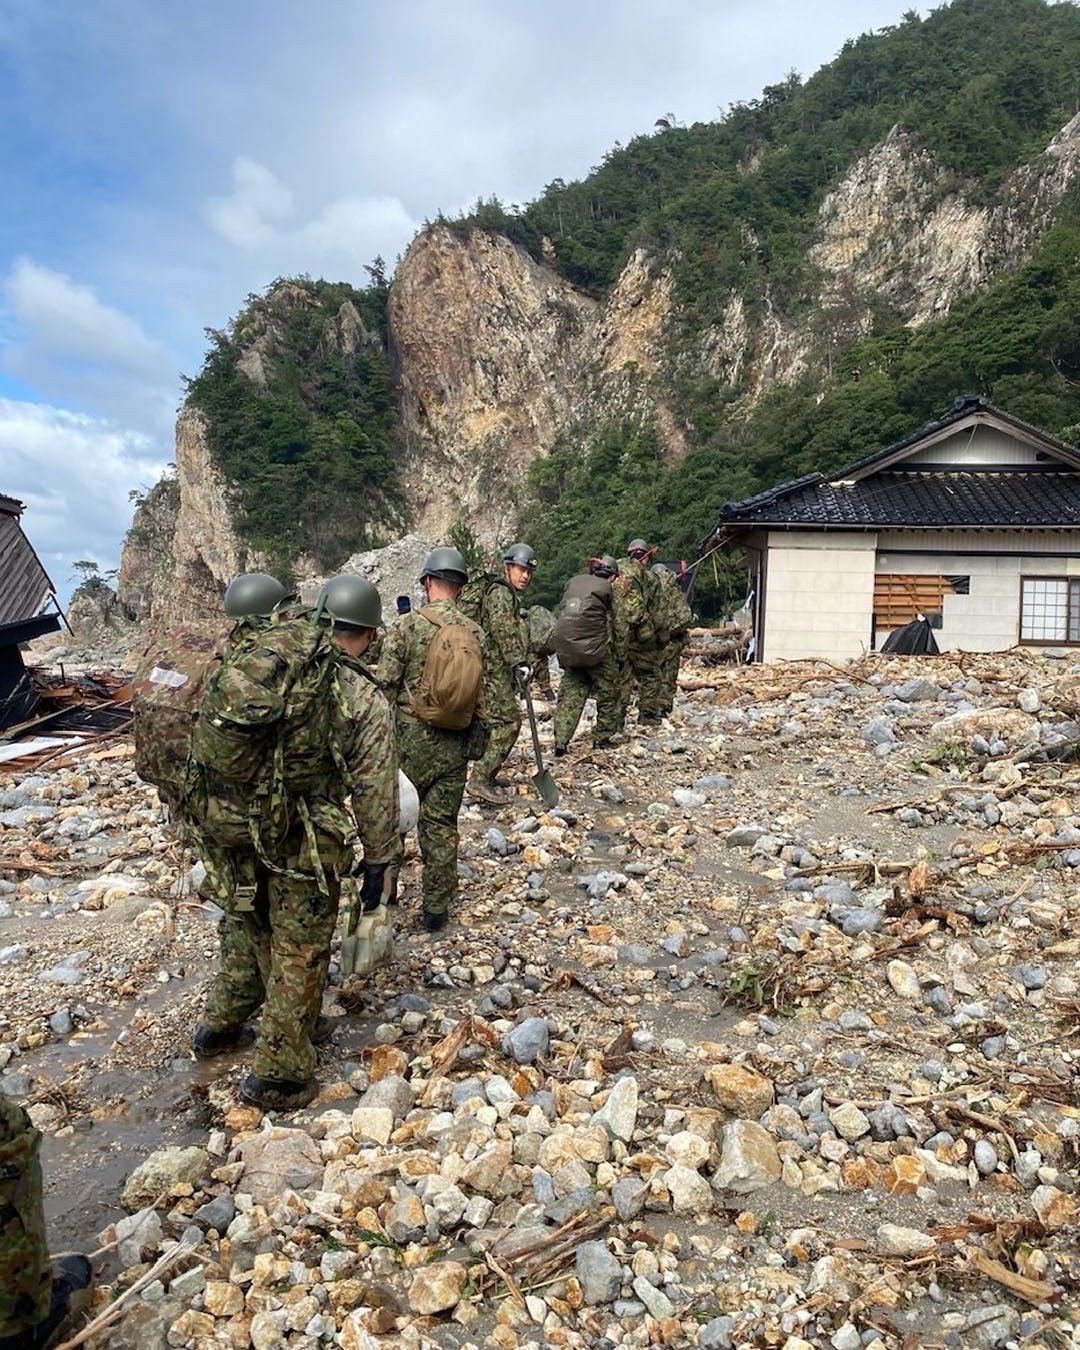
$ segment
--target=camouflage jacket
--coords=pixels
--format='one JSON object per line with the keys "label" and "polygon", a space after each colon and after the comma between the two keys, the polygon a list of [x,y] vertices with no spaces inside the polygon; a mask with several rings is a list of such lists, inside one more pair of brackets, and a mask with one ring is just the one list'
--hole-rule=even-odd
{"label": "camouflage jacket", "polygon": [[621,624],[625,624],[630,645],[652,646],[657,642],[657,621],[660,604],[660,580],[638,560],[626,557],[618,560],[618,575],[612,583]]}
{"label": "camouflage jacket", "polygon": [[340,718],[337,729],[338,741],[348,773],[352,812],[365,859],[374,862],[395,861],[400,854],[398,783],[398,759],[391,711],[386,698],[373,682],[371,673],[363,673],[347,658],[343,658],[339,669]]}
{"label": "camouflage jacket", "polygon": [[665,641],[684,638],[693,622],[692,611],[674,575],[668,568],[658,576],[660,587],[659,621],[657,624],[658,636]]}
{"label": "camouflage jacket", "polygon": [[[422,725],[413,712],[412,697],[422,675],[429,645],[437,629],[417,609],[400,617],[385,633],[375,679],[392,706],[398,725]],[[450,600],[437,600],[430,606],[451,621],[462,624],[471,629],[484,645],[484,635],[479,626],[469,619]],[[462,733],[429,728],[438,735],[459,738]],[[478,707],[477,715],[482,717],[482,708]]]}
{"label": "camouflage jacket", "polygon": [[500,665],[508,669],[527,662],[530,654],[528,621],[522,615],[517,594],[509,585],[499,580],[489,587],[484,596],[479,621],[485,637],[485,659],[490,662],[493,673]]}

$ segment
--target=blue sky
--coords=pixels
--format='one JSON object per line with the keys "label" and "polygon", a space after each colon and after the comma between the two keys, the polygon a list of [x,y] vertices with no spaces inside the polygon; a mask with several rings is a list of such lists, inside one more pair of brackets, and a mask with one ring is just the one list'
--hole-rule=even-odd
{"label": "blue sky", "polygon": [[75,558],[115,566],[130,517],[128,491],[151,484],[171,458],[172,421],[182,395],[181,374],[198,370],[207,326],[222,326],[250,293],[282,274],[302,272],[363,283],[363,265],[379,253],[392,263],[424,220],[494,193],[507,202],[527,201],[554,177],[580,177],[610,149],[672,111],[683,121],[710,118],[794,68],[808,75],[857,33],[898,20],[910,0],[667,0],[484,0],[375,2],[371,0],[188,0],[184,5],[135,0],[0,0],[0,489],[28,503],[24,523],[62,592],[68,591]]}

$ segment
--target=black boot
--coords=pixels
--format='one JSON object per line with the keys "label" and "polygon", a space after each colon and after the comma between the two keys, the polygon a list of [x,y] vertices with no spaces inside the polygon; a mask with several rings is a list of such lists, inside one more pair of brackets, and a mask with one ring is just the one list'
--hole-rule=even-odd
{"label": "black boot", "polygon": [[556,743],[554,749],[554,755],[557,759],[563,757],[567,752],[567,746]]}
{"label": "black boot", "polygon": [[255,1034],[254,1029],[244,1023],[240,1025],[218,1029],[197,1026],[193,1036],[193,1052],[198,1059],[209,1059],[248,1047],[254,1042]]}
{"label": "black boot", "polygon": [[424,927],[428,932],[433,933],[440,931],[445,928],[448,922],[448,912],[435,912],[424,910],[422,913],[422,919]]}
{"label": "black boot", "polygon": [[247,1074],[240,1087],[239,1095],[243,1101],[266,1110],[293,1110],[308,1104],[317,1095],[318,1085],[314,1079],[303,1082],[263,1078],[254,1074]]}
{"label": "black boot", "polygon": [[45,1319],[30,1331],[11,1336],[0,1338],[0,1350],[43,1350],[53,1339],[61,1325],[70,1314],[81,1310],[87,1301],[79,1297],[91,1288],[92,1272],[89,1260],[81,1254],[72,1254],[57,1261],[54,1266],[50,1310]]}
{"label": "black boot", "polygon": [[319,1013],[311,1038],[312,1044],[318,1046],[325,1044],[331,1040],[340,1018],[331,1018]]}

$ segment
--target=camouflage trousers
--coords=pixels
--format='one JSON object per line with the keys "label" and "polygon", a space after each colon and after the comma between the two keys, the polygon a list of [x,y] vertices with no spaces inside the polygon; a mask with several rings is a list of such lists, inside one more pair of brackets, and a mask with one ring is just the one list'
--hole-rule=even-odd
{"label": "camouflage trousers", "polygon": [[608,739],[618,731],[621,723],[619,668],[613,656],[608,656],[601,665],[589,668],[563,670],[559,688],[554,719],[555,742],[557,747],[564,748],[569,744],[576,730],[588,698],[593,697],[596,701],[596,720],[594,739]]}
{"label": "camouflage trousers", "polygon": [[508,670],[503,665],[491,673],[485,682],[484,695],[484,719],[488,729],[488,742],[484,754],[474,765],[473,776],[477,781],[486,782],[493,780],[516,743],[522,726],[522,714]]}
{"label": "camouflage trousers", "polygon": [[44,1222],[42,1176],[39,1155],[41,1136],[20,1107],[0,1095],[0,1338],[11,1338],[16,1345],[23,1336],[29,1344],[31,1330],[49,1315],[51,1301],[52,1279]]}
{"label": "camouflage trousers", "polygon": [[628,658],[621,671],[621,726],[629,709],[636,684],[639,719],[659,717],[664,711],[664,690],[661,677],[661,648],[655,645],[644,646],[632,645],[628,651]]}
{"label": "camouflage trousers", "polygon": [[432,914],[447,913],[456,896],[458,885],[457,869],[459,838],[457,822],[465,787],[467,764],[464,733],[444,732],[413,721],[399,720],[399,745],[400,767],[416,788],[419,798],[418,839],[422,860],[422,902],[424,910]]}
{"label": "camouflage trousers", "polygon": [[673,639],[662,647],[660,663],[659,686],[662,697],[661,710],[667,714],[672,710],[677,690],[677,682],[682,656],[686,643],[686,638],[682,636]]}
{"label": "camouflage trousers", "polygon": [[343,842],[317,831],[316,850],[326,882],[323,890],[309,843],[302,831],[295,831],[269,859],[281,872],[266,867],[250,849],[204,849],[210,893],[224,911],[220,926],[221,966],[207,996],[203,1025],[214,1031],[240,1026],[262,1008],[252,1067],[257,1076],[280,1081],[305,1082],[313,1076],[317,1057],[310,1039],[321,1008],[340,896],[340,873],[350,854]]}

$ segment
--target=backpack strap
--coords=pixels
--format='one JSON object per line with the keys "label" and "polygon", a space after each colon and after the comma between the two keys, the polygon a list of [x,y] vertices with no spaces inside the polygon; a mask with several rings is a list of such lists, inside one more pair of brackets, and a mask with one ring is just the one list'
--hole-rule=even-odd
{"label": "backpack strap", "polygon": [[452,621],[430,606],[424,606],[417,612],[438,628],[442,628],[450,625]]}

